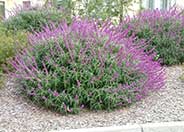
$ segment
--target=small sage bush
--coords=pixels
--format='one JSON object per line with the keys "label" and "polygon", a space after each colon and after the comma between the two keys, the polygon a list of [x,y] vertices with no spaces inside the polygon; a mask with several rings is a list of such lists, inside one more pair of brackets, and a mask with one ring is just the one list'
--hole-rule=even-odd
{"label": "small sage bush", "polygon": [[56,29],[54,26],[45,27],[43,31],[30,36],[30,43],[31,47],[26,49],[20,53],[10,62],[17,72],[11,72],[10,75],[18,79],[23,86],[25,92],[34,102],[56,111],[63,113],[78,113],[81,109],[86,108],[92,110],[111,110],[118,107],[127,106],[143,98],[150,92],[161,88],[164,83],[164,71],[158,62],[152,61],[154,55],[149,56],[144,53],[144,49],[139,48],[138,46],[134,46],[132,37],[126,38],[127,32],[117,32],[111,23],[107,22],[99,26],[96,21],[82,20],[74,20],[69,26],[65,23],[60,24]]}
{"label": "small sage bush", "polygon": [[134,34],[140,39],[145,39],[149,44],[146,51],[154,50],[158,56],[154,58],[156,59],[160,59],[162,60],[162,64],[169,65],[180,64],[184,62],[184,16],[180,11],[175,8],[171,8],[171,9],[167,11],[165,10],[150,10],[144,11],[136,16],[132,19],[127,20],[123,22],[122,23],[123,29],[125,28],[123,27],[128,27],[132,28],[130,34]]}

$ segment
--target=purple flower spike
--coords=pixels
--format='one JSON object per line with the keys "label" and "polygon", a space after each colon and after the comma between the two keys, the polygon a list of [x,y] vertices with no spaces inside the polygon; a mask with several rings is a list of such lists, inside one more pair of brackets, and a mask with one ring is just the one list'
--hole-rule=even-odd
{"label": "purple flower spike", "polygon": [[58,97],[59,95],[60,94],[56,91],[54,91],[53,94],[53,96]]}

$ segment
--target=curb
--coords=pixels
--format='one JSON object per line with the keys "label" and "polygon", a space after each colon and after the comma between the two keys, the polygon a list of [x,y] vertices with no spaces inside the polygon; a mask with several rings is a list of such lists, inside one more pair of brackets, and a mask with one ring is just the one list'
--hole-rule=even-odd
{"label": "curb", "polygon": [[149,123],[145,124],[129,125],[120,126],[104,127],[89,128],[79,129],[64,130],[52,131],[49,132],[184,132],[184,122],[168,122],[164,123]]}

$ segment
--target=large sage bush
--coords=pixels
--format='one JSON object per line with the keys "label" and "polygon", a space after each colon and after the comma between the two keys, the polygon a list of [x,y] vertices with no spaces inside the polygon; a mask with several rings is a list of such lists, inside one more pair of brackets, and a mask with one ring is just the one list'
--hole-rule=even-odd
{"label": "large sage bush", "polygon": [[111,110],[118,107],[127,106],[143,98],[151,92],[161,88],[164,83],[164,71],[158,62],[152,61],[154,56],[145,54],[143,49],[133,43],[134,39],[133,37],[126,38],[128,31],[122,32],[117,32],[112,24],[108,22],[103,23],[100,28],[96,21],[82,20],[74,20],[69,26],[65,23],[60,24],[57,28],[53,26],[46,26],[43,31],[30,36],[30,43],[31,47],[26,49],[17,55],[11,62],[11,63],[15,70],[9,74],[17,79],[18,79],[23,86],[24,92],[36,103],[56,111],[63,113],[78,113],[81,109],[86,108],[92,110]]}

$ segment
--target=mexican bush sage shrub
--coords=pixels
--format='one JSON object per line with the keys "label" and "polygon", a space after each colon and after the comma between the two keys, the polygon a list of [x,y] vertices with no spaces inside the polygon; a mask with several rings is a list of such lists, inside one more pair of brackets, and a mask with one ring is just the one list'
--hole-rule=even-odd
{"label": "mexican bush sage shrub", "polygon": [[150,10],[144,11],[139,14],[132,19],[128,19],[123,22],[122,22],[121,26],[126,27],[132,27],[131,31],[140,39],[145,39],[149,44],[146,51],[153,50],[153,48],[157,55],[158,56],[154,58],[156,59],[160,59],[162,60],[162,64],[169,65],[179,64],[184,62],[184,16],[180,11],[175,8],[171,8],[171,9],[167,11],[165,10]]}
{"label": "mexican bush sage shrub", "polygon": [[11,62],[12,66],[16,69],[16,72],[9,74],[11,75],[19,80],[23,86],[25,92],[34,102],[56,111],[63,113],[78,113],[81,109],[86,108],[92,110],[110,110],[122,106],[127,106],[132,103],[143,98],[150,92],[161,88],[164,83],[164,71],[158,62],[152,61],[153,55],[148,56],[140,49],[132,43],[135,38],[126,38],[128,31],[123,32],[117,32],[109,22],[104,23],[101,27],[98,26],[98,22],[86,20],[74,20],[69,26],[65,23],[60,24],[57,28],[49,26],[44,28],[44,31],[36,33],[30,37],[30,42],[31,48],[26,49],[17,55]]}

